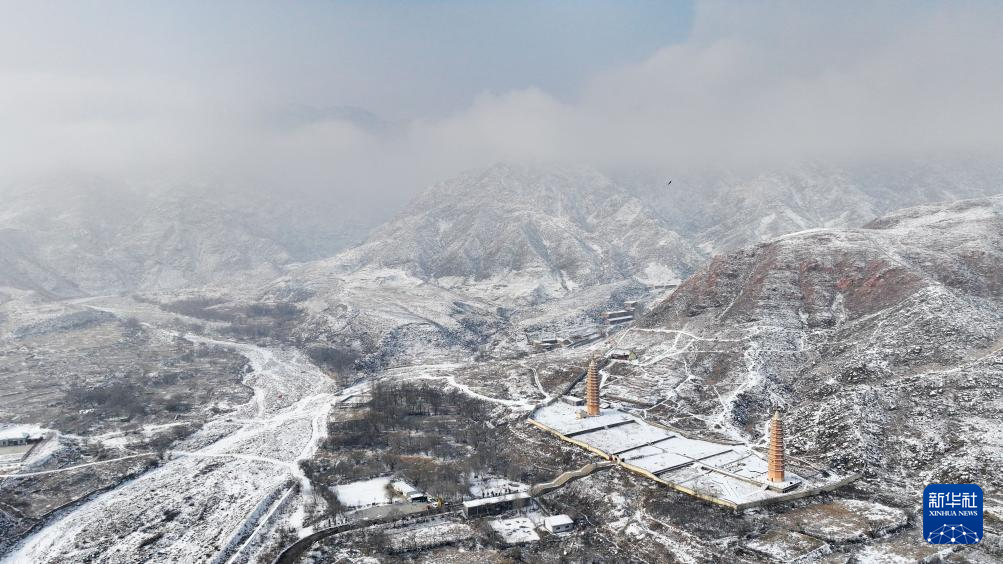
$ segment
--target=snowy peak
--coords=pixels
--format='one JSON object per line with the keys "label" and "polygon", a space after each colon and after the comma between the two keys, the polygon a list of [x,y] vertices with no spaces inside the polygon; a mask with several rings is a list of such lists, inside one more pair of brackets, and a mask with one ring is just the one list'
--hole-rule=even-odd
{"label": "snowy peak", "polygon": [[663,220],[709,254],[727,253],[751,244],[768,241],[785,234],[819,227],[858,227],[885,213],[916,205],[995,195],[1003,189],[1003,170],[997,161],[970,160],[936,162],[886,162],[845,167],[815,163],[803,163],[757,171],[716,170],[676,174],[668,187],[664,178],[640,174],[624,178],[624,184],[650,205]]}
{"label": "snowy peak", "polygon": [[287,262],[333,255],[358,236],[358,229],[349,222],[331,222],[323,204],[315,199],[296,199],[277,194],[255,196],[185,186],[160,190],[145,190],[107,187],[85,188],[75,185],[34,187],[4,194],[6,207],[0,214],[0,274],[0,285],[36,291],[56,298],[133,291],[152,291],[218,285],[233,286],[234,280],[267,280],[278,276]]}
{"label": "snowy peak", "polygon": [[586,168],[548,167],[500,163],[486,169],[468,172],[448,181],[435,185],[417,198],[409,213],[420,210],[431,210],[451,205],[466,208],[473,204],[492,202],[493,206],[505,209],[526,209],[562,217],[576,217],[582,220],[584,211],[615,194],[625,195],[624,191],[596,170]]}
{"label": "snowy peak", "polygon": [[554,297],[580,287],[646,276],[663,283],[690,273],[703,257],[677,234],[663,226],[642,203],[597,172],[587,169],[534,168],[504,164],[464,175],[431,188],[394,221],[377,230],[364,245],[343,257],[355,268],[374,266],[403,269],[416,276],[445,286],[480,285],[486,294],[511,292],[514,297]]}

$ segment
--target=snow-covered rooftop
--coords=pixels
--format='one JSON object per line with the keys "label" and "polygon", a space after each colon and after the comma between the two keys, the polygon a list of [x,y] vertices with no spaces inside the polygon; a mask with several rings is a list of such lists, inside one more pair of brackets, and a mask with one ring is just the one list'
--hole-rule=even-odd
{"label": "snow-covered rooftop", "polygon": [[21,424],[13,425],[0,426],[0,441],[5,440],[35,438],[42,438],[46,430],[37,425]]}
{"label": "snow-covered rooftop", "polygon": [[392,483],[392,487],[398,492],[406,496],[413,493],[422,493],[422,492],[405,481],[397,480]]}
{"label": "snow-covered rooftop", "polygon": [[604,410],[597,417],[578,418],[577,413],[581,410],[560,402],[551,405],[536,411],[532,418],[536,421],[553,429],[564,435],[574,435],[612,425],[628,423],[632,421],[631,417],[618,411]]}
{"label": "snow-covered rooftop", "polygon": [[557,515],[545,518],[545,526],[550,527],[555,527],[569,525],[573,525],[573,521],[568,515],[562,514]]}
{"label": "snow-covered rooftop", "polygon": [[615,456],[627,467],[648,474],[669,485],[684,488],[732,506],[739,506],[782,498],[786,491],[804,484],[808,487],[818,487],[835,480],[809,480],[788,469],[785,482],[777,484],[766,481],[767,463],[762,456],[746,446],[727,444],[685,437],[675,432],[649,423],[638,417],[607,408],[597,417],[580,417],[580,409],[560,401],[536,409],[530,420],[568,439],[587,446],[608,456]]}
{"label": "snow-covered rooftop", "polygon": [[463,502],[464,507],[470,508],[488,505],[519,499],[528,499],[531,495],[526,492],[516,492],[499,496],[471,500]]}

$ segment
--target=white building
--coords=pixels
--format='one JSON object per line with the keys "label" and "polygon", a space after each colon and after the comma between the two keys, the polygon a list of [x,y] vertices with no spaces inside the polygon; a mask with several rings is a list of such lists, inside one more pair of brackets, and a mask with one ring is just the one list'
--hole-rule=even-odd
{"label": "white building", "polygon": [[463,502],[463,513],[466,518],[474,518],[503,513],[510,510],[519,509],[529,504],[531,497],[529,493],[525,492],[517,492],[498,496],[476,499]]}
{"label": "white building", "polygon": [[545,518],[544,522],[544,526],[547,531],[553,534],[569,532],[574,530],[574,521],[567,515],[561,514]]}
{"label": "white building", "polygon": [[45,434],[43,430],[34,425],[11,425],[13,426],[0,427],[0,447],[21,446],[38,442],[45,438]]}
{"label": "white building", "polygon": [[406,482],[398,480],[393,482],[392,485],[393,489],[410,502],[415,503],[428,503],[428,498],[427,494],[417,489]]}

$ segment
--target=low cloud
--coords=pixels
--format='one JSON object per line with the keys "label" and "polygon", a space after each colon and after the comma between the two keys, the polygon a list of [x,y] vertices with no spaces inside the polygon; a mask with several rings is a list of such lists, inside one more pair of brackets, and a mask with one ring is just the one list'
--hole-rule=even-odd
{"label": "low cloud", "polygon": [[1002,152],[1003,107],[997,101],[1003,93],[1003,40],[996,30],[1000,9],[973,5],[942,6],[918,13],[905,5],[900,13],[888,10],[876,21],[849,6],[854,18],[834,18],[829,9],[813,15],[786,4],[773,9],[741,10],[739,15],[712,3],[700,17],[691,42],[664,48],[644,61],[595,76],[577,101],[566,105],[539,92],[527,91],[485,98],[444,123],[429,126],[430,133],[464,145],[464,155],[483,153],[505,158],[559,158],[605,165],[661,166],[724,165],[786,162],[806,159],[845,160],[952,156]]}
{"label": "low cloud", "polygon": [[689,41],[660,49],[644,60],[595,74],[575,96],[559,97],[538,88],[483,93],[445,116],[417,117],[385,124],[341,108],[286,120],[281,118],[296,107],[257,93],[245,84],[235,88],[149,73],[75,75],[68,71],[0,70],[0,185],[52,174],[84,174],[136,182],[220,181],[268,189],[327,190],[355,199],[394,204],[427,184],[467,169],[499,161],[584,163],[600,167],[666,169],[700,166],[764,166],[801,160],[845,161],[1003,154],[1003,39],[998,32],[1001,10],[992,4],[816,4],[700,4]]}

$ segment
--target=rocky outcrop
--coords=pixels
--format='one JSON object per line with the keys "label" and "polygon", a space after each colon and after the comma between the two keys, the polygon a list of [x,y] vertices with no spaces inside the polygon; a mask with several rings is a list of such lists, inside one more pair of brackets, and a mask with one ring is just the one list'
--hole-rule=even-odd
{"label": "rocky outcrop", "polygon": [[878,476],[894,487],[906,487],[905,479],[922,471],[932,481],[982,480],[1000,486],[991,469],[1002,463],[997,421],[1001,414],[999,386],[1003,383],[1003,302],[998,277],[1003,268],[1003,197],[908,209],[884,217],[861,229],[817,229],[793,234],[713,259],[640,321],[637,329],[620,344],[641,352],[640,365],[624,373],[621,394],[667,393],[669,399],[658,411],[678,425],[704,426],[735,437],[763,442],[772,406],[785,406],[791,453],[815,458],[833,467]]}
{"label": "rocky outcrop", "polygon": [[588,169],[536,168],[500,164],[485,170],[470,173],[430,188],[396,219],[376,231],[366,243],[338,258],[346,270],[370,267],[400,269],[416,277],[448,288],[460,288],[484,297],[538,301],[568,294],[576,289],[635,277],[654,283],[673,282],[689,274],[703,259],[703,255],[649,213],[645,205],[597,172]]}

